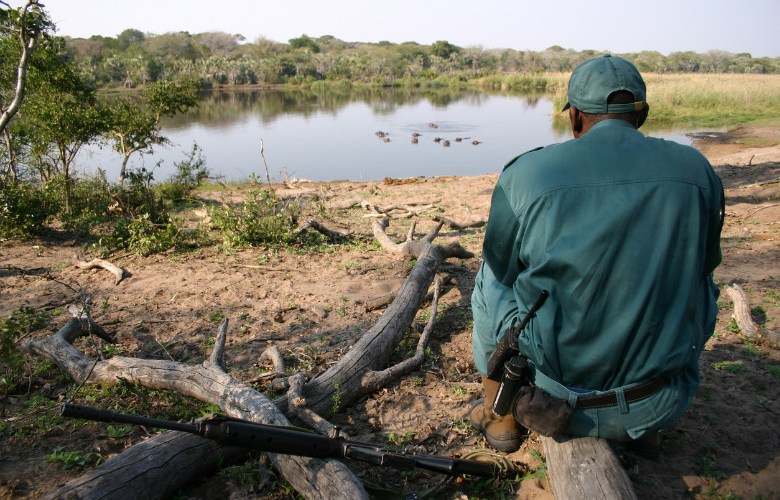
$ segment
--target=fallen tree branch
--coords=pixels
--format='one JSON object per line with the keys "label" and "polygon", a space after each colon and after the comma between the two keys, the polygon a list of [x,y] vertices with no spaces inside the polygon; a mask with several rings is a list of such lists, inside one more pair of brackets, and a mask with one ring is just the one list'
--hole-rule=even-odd
{"label": "fallen tree branch", "polygon": [[[442,262],[450,257],[467,258],[474,256],[456,243],[443,246],[431,244],[442,224],[420,240],[413,240],[414,226],[408,231],[406,241],[397,245],[383,232],[387,225],[386,219],[383,225],[374,223],[374,233],[385,236],[385,247],[418,259],[396,298],[373,327],[366,331],[343,357],[324,372],[304,384],[301,377],[294,378],[294,406],[307,409],[301,414],[306,418],[339,408],[346,408],[373,391],[377,384],[409,371],[422,362],[418,353],[413,360],[386,369],[395,348],[405,336]],[[103,361],[96,361],[86,356],[72,345],[74,339],[86,333],[78,320],[72,319],[60,332],[44,339],[26,341],[24,350],[49,358],[75,379],[91,384],[136,383],[149,388],[172,390],[219,406],[227,415],[251,421],[284,425],[290,423],[282,412],[290,408],[290,396],[286,395],[271,402],[262,394],[224,372],[222,358],[228,323],[221,324],[213,355],[201,364],[193,366],[172,361],[136,359],[117,356]],[[294,488],[306,498],[368,498],[362,484],[342,462],[269,454],[273,464]],[[147,467],[165,469],[169,475],[182,474],[188,482],[196,479],[186,470],[172,470],[156,457],[148,457]],[[423,347],[430,335],[435,321],[438,298],[437,294],[433,313],[419,345]]]}
{"label": "fallen tree branch", "polygon": [[274,371],[275,372],[281,374],[285,373],[285,366],[283,358],[279,350],[274,346],[272,346],[264,350],[259,359],[258,362],[261,366],[265,361],[271,361]]}
{"label": "fallen tree branch", "polygon": [[438,310],[438,302],[441,285],[441,279],[437,277],[436,282],[433,288],[433,300],[431,306],[430,317],[421,335],[416,348],[415,353],[412,357],[381,371],[373,371],[367,372],[363,378],[362,383],[371,391],[376,391],[384,385],[393,380],[409,373],[419,368],[422,364],[425,358],[425,351],[434,327]]}
{"label": "fallen tree branch", "polygon": [[340,240],[349,238],[353,235],[351,231],[345,230],[331,229],[314,220],[309,220],[308,222],[297,229],[295,233],[295,237],[298,238],[310,229],[312,229],[324,235],[332,240]]}
{"label": "fallen tree branch", "polygon": [[732,316],[743,335],[747,338],[776,349],[780,348],[780,332],[774,331],[770,331],[762,332],[760,326],[753,321],[749,301],[747,295],[741,287],[737,283],[733,283],[725,288],[726,293],[733,302],[734,310]]}
{"label": "fallen tree branch", "polygon": [[[412,257],[416,257],[422,254],[426,249],[430,247],[433,240],[437,235],[443,225],[442,221],[429,233],[420,240],[413,240],[410,235],[414,232],[414,221],[404,243],[394,243],[386,233],[389,222],[387,218],[373,222],[373,234],[383,248],[389,251]],[[466,250],[459,243],[454,243],[444,246],[439,246],[446,256],[445,258],[454,257],[463,259],[473,257],[474,254]]]}
{"label": "fallen tree branch", "polygon": [[303,373],[298,373],[289,378],[288,405],[289,405],[288,414],[296,416],[302,421],[320,433],[332,437],[339,436],[345,438],[349,437],[337,427],[332,424],[307,407],[307,403],[305,399],[302,395],[302,390],[306,381]]}
{"label": "fallen tree branch", "polygon": [[734,304],[734,311],[732,316],[735,320],[741,331],[744,336],[750,339],[755,339],[759,337],[759,328],[752,318],[747,296],[743,289],[738,284],[734,283],[726,287],[725,291]]}
{"label": "fallen tree branch", "polygon": [[446,225],[452,229],[460,231],[471,228],[478,228],[484,226],[486,223],[486,221],[482,219],[472,222],[463,224],[454,221],[445,217],[436,215],[431,218],[436,222],[440,222]]}
{"label": "fallen tree branch", "polygon": [[777,207],[775,206],[780,206],[780,203],[775,203],[767,205],[763,205],[746,215],[745,218],[748,218],[752,216],[758,212],[768,208]]}
{"label": "fallen tree branch", "polygon": [[78,268],[86,270],[96,268],[102,268],[112,273],[115,277],[115,285],[118,285],[123,279],[129,275],[126,270],[110,262],[103,259],[96,258],[88,262],[80,260],[79,256],[75,256],[75,264]]}
{"label": "fallen tree branch", "polygon": [[[226,447],[192,434],[179,432],[163,432],[128,448],[118,455],[42,497],[46,500],[68,498],[91,499],[109,498],[113,500],[134,500],[140,498],[147,500],[155,500],[171,497],[191,482],[193,477],[202,477],[218,469],[219,465],[236,461],[248,455],[249,451],[243,448]],[[149,468],[150,459],[164,463],[166,467]],[[171,474],[171,470],[187,472]]]}
{"label": "fallen tree branch", "polygon": [[[273,367],[272,371],[266,372],[258,375],[246,381],[247,384],[252,384],[271,380],[285,376],[285,366],[283,358],[277,347],[271,346],[262,352],[257,362],[257,366],[262,366],[266,361],[270,361]],[[285,390],[287,389],[288,385],[285,381],[286,386]]]}
{"label": "fallen tree branch", "polygon": [[[373,311],[386,306],[394,301],[399,291],[395,290],[380,296],[377,296],[366,299],[362,302],[366,311]],[[436,288],[435,286],[430,286],[424,300],[426,302],[430,301],[433,299]],[[448,285],[453,282],[453,277],[449,275],[441,279],[440,286]]]}
{"label": "fallen tree branch", "polygon": [[[381,245],[416,258],[416,263],[394,301],[389,305],[375,325],[363,334],[346,355],[324,372],[310,380],[303,388],[302,393],[307,402],[307,407],[318,414],[331,410],[335,402],[341,407],[347,407],[373,391],[373,385],[378,376],[373,374],[385,369],[395,347],[400,343],[413,320],[441,263],[450,257],[467,258],[474,255],[456,243],[444,246],[431,244],[438,230],[434,230],[421,240],[406,241],[398,246],[384,232],[387,220],[384,225],[374,222],[375,236],[382,237]],[[284,409],[287,405],[287,395],[273,402]]]}
{"label": "fallen tree branch", "polygon": [[[122,383],[137,383],[145,387],[172,390],[219,406],[227,415],[251,421],[281,425],[289,425],[289,421],[263,394],[236,380],[221,369],[221,360],[210,359],[199,365],[187,365],[173,361],[140,359],[117,356],[107,360],[96,362],[82,353],[71,344],[75,339],[88,333],[77,318],[71,318],[61,330],[49,337],[23,342],[20,349],[52,360],[75,380],[93,384],[116,385]],[[269,454],[272,463],[299,493],[308,498],[333,498],[342,494],[357,498],[369,498],[361,483],[344,463],[333,460],[324,460],[275,454]],[[196,476],[186,469],[178,470],[168,469],[162,457],[147,457],[146,464],[148,472],[163,467],[169,475],[180,474],[189,482],[195,480]],[[106,497],[106,490],[96,494],[93,489],[93,498]],[[111,489],[112,485],[101,483],[102,487]],[[224,342],[223,336],[218,336],[217,343]],[[225,319],[219,329],[227,328]],[[110,467],[112,460],[100,466]]]}

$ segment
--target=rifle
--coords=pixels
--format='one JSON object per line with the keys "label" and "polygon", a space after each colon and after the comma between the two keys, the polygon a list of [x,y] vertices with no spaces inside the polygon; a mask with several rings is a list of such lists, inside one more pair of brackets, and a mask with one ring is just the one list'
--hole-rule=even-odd
{"label": "rifle", "polygon": [[456,476],[464,474],[491,477],[499,475],[498,464],[481,461],[391,451],[371,444],[346,440],[337,436],[333,438],[289,427],[256,423],[220,415],[209,417],[193,423],[182,423],[115,412],[92,407],[65,403],[60,411],[63,416],[106,422],[113,422],[147,426],[192,433],[208,439],[214,440],[223,445],[250,448],[266,452],[317,458],[353,459],[384,467],[390,467],[401,470],[424,469],[438,473]]}

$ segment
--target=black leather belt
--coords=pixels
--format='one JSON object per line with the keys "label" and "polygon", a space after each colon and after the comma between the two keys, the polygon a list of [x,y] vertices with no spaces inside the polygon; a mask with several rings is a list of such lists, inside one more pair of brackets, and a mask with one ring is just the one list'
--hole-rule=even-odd
{"label": "black leather belt", "polygon": [[[667,381],[666,377],[660,377],[652,381],[624,390],[624,395],[627,403],[632,403],[646,398],[654,394],[666,385]],[[611,391],[602,394],[578,398],[576,404],[575,408],[580,409],[618,406],[617,392]]]}

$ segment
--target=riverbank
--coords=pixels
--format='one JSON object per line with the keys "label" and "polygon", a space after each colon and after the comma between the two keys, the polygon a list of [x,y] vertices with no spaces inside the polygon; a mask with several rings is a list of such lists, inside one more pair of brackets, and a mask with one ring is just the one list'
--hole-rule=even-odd
{"label": "riverbank", "polygon": [[[265,391],[269,384],[259,375],[269,369],[258,358],[270,345],[279,348],[291,369],[314,375],[343,355],[361,333],[375,323],[383,310],[367,307],[399,288],[412,264],[374,244],[369,213],[359,206],[334,208],[357,199],[382,207],[395,205],[413,208],[417,237],[435,227],[434,214],[464,224],[486,219],[496,174],[469,177],[425,177],[366,182],[308,182],[274,186],[280,195],[315,201],[310,217],[355,235],[355,242],[312,249],[253,248],[227,252],[215,247],[143,257],[123,252],[108,257],[132,273],[119,285],[103,270],[84,271],[72,265],[73,254],[89,251],[73,239],[0,242],[0,318],[25,307],[44,312],[51,322],[31,335],[38,338],[65,324],[67,308],[83,291],[92,298],[94,319],[119,341],[100,350],[104,356],[120,355],[198,363],[209,354],[219,319],[231,319],[226,357],[231,375]],[[622,454],[640,498],[778,497],[780,430],[779,350],[743,338],[731,323],[732,306],[723,293],[716,331],[702,356],[702,387],[689,413],[664,436],[661,459],[657,462]],[[432,453],[455,456],[486,447],[464,419],[481,390],[470,356],[470,296],[481,250],[483,227],[460,230],[445,227],[435,242],[459,242],[477,257],[449,262],[440,269],[445,279],[438,319],[423,367],[329,418],[353,438],[385,445],[410,446]],[[145,438],[143,429],[108,429],[102,424],[77,424],[57,417],[57,403],[75,395],[74,401],[126,409],[182,411],[173,398],[131,387],[76,390],[54,367],[47,367],[45,384],[34,385],[32,394],[11,398],[0,421],[0,496],[38,497],[96,464]],[[724,260],[714,276],[722,288],[735,280],[741,284],[764,330],[780,329],[780,206],[780,129],[769,122],[699,139],[694,143],[712,162],[725,184],[728,213],[722,241]],[[492,485],[447,484],[441,497],[500,495],[551,499],[538,439],[531,435],[522,449],[508,457],[529,471],[524,482],[502,481]],[[255,478],[246,486],[229,473],[211,475],[182,494],[206,499],[253,494],[260,498],[291,498],[275,480],[263,481],[265,467],[254,463],[248,474]],[[374,484],[419,492],[436,484],[438,477],[358,467],[359,476]],[[240,200],[246,190],[203,193],[203,203],[225,203]],[[406,236],[411,219],[393,218],[387,231],[398,242]],[[414,328],[396,355],[400,358],[415,345],[418,334]],[[74,466],[64,469],[63,453],[75,452]],[[194,224],[206,214],[196,210],[184,215]],[[422,326],[430,313],[422,308],[415,325]],[[80,346],[91,356],[96,355],[90,343]],[[38,369],[41,360],[28,360]]]}

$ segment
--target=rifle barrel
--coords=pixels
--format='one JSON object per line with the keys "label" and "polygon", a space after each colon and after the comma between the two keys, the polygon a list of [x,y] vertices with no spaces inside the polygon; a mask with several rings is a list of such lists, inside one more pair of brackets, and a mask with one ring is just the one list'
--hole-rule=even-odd
{"label": "rifle barrel", "polygon": [[122,423],[174,430],[192,433],[197,433],[197,426],[194,424],[181,423],[147,417],[118,413],[108,410],[69,403],[65,403],[61,410],[61,415],[65,417],[79,418],[111,423],[113,422]]}

